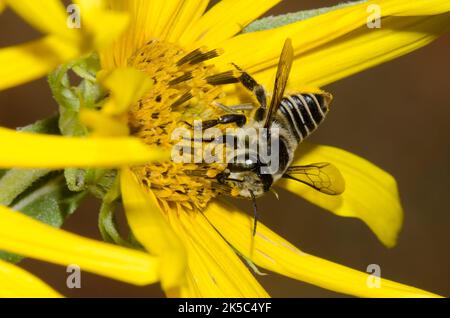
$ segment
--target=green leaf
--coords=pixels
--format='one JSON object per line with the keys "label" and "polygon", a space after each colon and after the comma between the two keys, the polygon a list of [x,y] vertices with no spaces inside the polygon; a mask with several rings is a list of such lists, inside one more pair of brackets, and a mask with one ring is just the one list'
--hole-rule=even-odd
{"label": "green leaf", "polygon": [[91,108],[95,108],[100,106],[106,95],[106,91],[97,83],[96,74],[101,68],[100,58],[97,54],[93,54],[87,58],[79,60],[73,67],[72,69],[82,80],[79,85],[74,89],[77,91],[80,102],[81,107]]}
{"label": "green leaf", "polygon": [[88,57],[77,61],[77,63],[73,65],[73,70],[80,78],[94,82],[96,81],[96,76],[97,72],[101,69],[101,63],[98,54],[94,53]]}
{"label": "green leaf", "polygon": [[32,169],[28,170],[24,169],[12,169],[8,170],[0,180],[0,205],[9,206],[14,200],[16,198],[27,189],[35,182],[49,173],[50,173],[50,170],[38,169]]}
{"label": "green leaf", "polygon": [[120,190],[119,179],[115,178],[112,186],[103,199],[98,222],[100,232],[104,240],[108,242],[124,246],[132,247],[130,243],[124,239],[122,237],[119,232],[115,218],[115,212],[117,209],[120,196]]}
{"label": "green leaf", "polygon": [[71,191],[78,192],[88,190],[97,198],[102,199],[110,189],[114,182],[117,172],[116,170],[94,169],[79,169],[67,168],[64,172],[68,187]]}
{"label": "green leaf", "polygon": [[[101,105],[105,96],[105,92],[96,80],[96,75],[100,68],[100,61],[98,55],[92,54],[91,56],[76,61],[60,67],[49,76],[48,80],[53,95],[59,106],[60,117],[59,122],[59,126],[63,135],[68,136],[85,136],[88,132],[87,128],[82,124],[79,118],[79,112],[82,107],[91,108],[96,108]],[[104,173],[96,170],[90,170],[74,168],[67,168],[64,173],[68,187],[71,191],[78,192],[84,191],[98,182]],[[74,80],[72,75],[78,76],[79,84],[76,86],[70,82]]]}
{"label": "green leaf", "polygon": [[68,64],[59,67],[58,69],[49,75],[48,82],[54,98],[59,106],[59,127],[62,134],[66,136],[82,136],[86,135],[87,131],[86,127],[80,122],[79,117],[80,102],[76,90],[70,86],[70,82],[68,73],[73,64]]}
{"label": "green leaf", "polygon": [[339,4],[335,6],[303,11],[281,15],[275,16],[271,16],[260,19],[252,23],[244,29],[244,33],[260,31],[272,29],[280,27],[296,22],[308,19],[313,17],[319,15],[332,11],[346,7],[366,2],[368,0],[363,0],[361,1],[355,1]]}
{"label": "green leaf", "polygon": [[106,94],[104,90],[100,85],[93,81],[86,79],[81,82],[77,89],[78,94],[82,107],[91,108],[95,108],[101,105],[104,98]]}
{"label": "green leaf", "polygon": [[9,252],[0,251],[0,259],[1,259],[8,262],[12,263],[16,263],[20,262],[23,258],[24,257],[15,254],[7,253]]}
{"label": "green leaf", "polygon": [[[86,192],[74,193],[67,189],[64,177],[61,172],[54,172],[41,179],[24,192],[17,197],[10,206],[13,210],[19,211],[37,220],[55,227],[61,227],[67,217],[75,211],[85,197]],[[12,254],[0,251],[0,258],[12,262],[16,262],[21,261],[22,257]]]}
{"label": "green leaf", "polygon": [[69,189],[74,192],[79,192],[83,191],[87,189],[85,178],[86,176],[87,170],[83,169],[75,168],[68,168],[64,170],[64,175]]}
{"label": "green leaf", "polygon": [[118,207],[121,202],[121,194],[119,180],[115,175],[108,192],[104,195],[98,221],[99,230],[104,240],[111,243],[135,249],[144,251],[145,249],[137,240],[129,228],[128,239],[124,239],[120,233],[116,222],[116,218],[115,214]]}
{"label": "green leaf", "polygon": [[18,128],[18,131],[26,132],[31,133],[35,133],[48,134],[59,135],[60,133],[58,125],[58,116],[54,116],[49,118],[41,120],[38,121],[33,124],[24,127]]}
{"label": "green leaf", "polygon": [[[68,136],[85,136],[88,132],[86,127],[79,121],[79,112],[81,107],[94,108],[99,106],[104,98],[105,92],[96,80],[96,75],[100,68],[100,62],[98,56],[94,54],[86,58],[74,61],[60,67],[48,76],[48,82],[54,98],[58,104],[60,116],[59,121],[59,127],[63,135]],[[79,81],[78,85],[71,83]]]}
{"label": "green leaf", "polygon": [[60,227],[68,216],[74,212],[84,197],[86,193],[74,193],[68,190],[62,173],[55,172],[50,175],[42,179],[21,195],[14,201],[11,207],[14,210],[20,211],[38,220],[55,227]]}
{"label": "green leaf", "polygon": [[117,170],[104,170],[98,169],[96,170],[90,170],[94,172],[92,180],[89,180],[88,189],[94,196],[102,200],[110,190],[114,184],[117,174]]}

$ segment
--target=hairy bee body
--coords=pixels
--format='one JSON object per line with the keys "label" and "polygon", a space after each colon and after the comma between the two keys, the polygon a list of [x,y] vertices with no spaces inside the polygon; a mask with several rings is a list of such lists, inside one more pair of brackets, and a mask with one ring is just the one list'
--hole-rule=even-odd
{"label": "hairy bee body", "polygon": [[274,120],[270,128],[277,128],[279,131],[279,168],[277,172],[273,174],[273,182],[279,180],[285,173],[291,164],[296,150],[300,143],[312,134],[324,120],[329,111],[329,104],[331,100],[331,95],[327,93],[317,94],[301,93],[303,94],[297,94],[285,96],[281,101],[278,111],[275,115]]}
{"label": "hairy bee body", "polygon": [[[332,98],[331,94],[318,90],[311,92],[302,92],[294,94],[285,94],[289,76],[293,64],[294,52],[291,41],[287,38],[280,57],[274,86],[269,106],[265,89],[259,84],[247,73],[238,68],[242,74],[238,80],[257,98],[259,106],[249,118],[241,118],[245,115],[232,114],[209,122],[214,124],[221,123],[228,123],[232,120],[237,123],[246,122],[243,128],[263,132],[249,137],[249,142],[241,144],[237,151],[237,155],[229,161],[225,170],[216,177],[222,188],[232,189],[231,194],[239,197],[254,200],[270,190],[273,184],[281,178],[291,179],[305,184],[325,194],[336,195],[344,191],[345,184],[341,175],[336,167],[329,163],[315,163],[308,165],[293,165],[294,156],[299,145],[318,128],[327,116]],[[266,149],[270,155],[266,155],[261,149]]]}
{"label": "hairy bee body", "polygon": [[281,102],[281,104],[275,118],[276,121],[283,121],[287,124],[283,125],[288,128],[291,133],[299,143],[309,136],[313,132],[315,131],[325,118],[329,110],[329,106],[328,97],[323,94],[297,94],[284,97]]}
{"label": "hairy bee body", "polygon": [[[301,143],[315,131],[327,116],[332,96],[325,92],[320,93],[303,93],[288,95],[282,97],[268,129],[271,134],[254,136],[259,140],[254,140],[238,149],[238,154],[247,159],[245,163],[237,163],[233,162],[229,164],[225,174],[228,179],[227,183],[234,189],[238,189],[239,197],[250,199],[261,196],[268,192],[274,183],[285,176],[291,166],[297,149]],[[277,161],[277,169],[263,174],[261,168],[270,166],[270,162],[264,161],[259,151],[261,145],[268,146],[272,153],[271,144],[277,144],[278,148],[275,157]],[[258,117],[256,111],[243,128],[259,130],[264,127],[265,120]],[[258,144],[258,147],[250,147],[249,144]]]}

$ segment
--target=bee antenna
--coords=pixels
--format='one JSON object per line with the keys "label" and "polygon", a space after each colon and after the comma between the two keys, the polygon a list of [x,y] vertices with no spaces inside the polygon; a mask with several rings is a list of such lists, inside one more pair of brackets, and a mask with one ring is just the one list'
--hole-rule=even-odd
{"label": "bee antenna", "polygon": [[252,199],[253,206],[254,212],[254,216],[253,233],[253,238],[256,234],[258,219],[258,211],[256,202],[256,198],[253,192],[251,190],[250,192]]}

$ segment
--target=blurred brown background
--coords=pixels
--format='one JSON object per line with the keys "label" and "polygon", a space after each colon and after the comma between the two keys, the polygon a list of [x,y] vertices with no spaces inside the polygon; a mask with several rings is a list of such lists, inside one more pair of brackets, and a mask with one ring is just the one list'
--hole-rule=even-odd
{"label": "blurred brown background", "polygon": [[[332,111],[329,118],[312,138],[314,142],[337,146],[363,156],[393,174],[398,181],[405,213],[404,227],[397,246],[392,249],[385,249],[363,223],[355,219],[339,218],[286,192],[280,192],[281,202],[276,201],[272,195],[264,198],[260,201],[262,221],[306,252],[364,271],[369,264],[380,264],[382,276],[450,297],[450,255],[448,246],[450,237],[450,140],[450,95],[450,33],[447,34],[427,47],[399,59],[326,87],[335,97]],[[26,259],[23,265],[67,296],[78,297],[152,297],[163,296],[158,286],[140,288],[123,284],[86,273],[82,275],[82,289],[70,291],[65,285],[66,275],[65,268]],[[54,113],[56,108],[44,79],[0,93],[0,126],[12,127],[22,126]],[[278,297],[336,297],[338,294],[272,274],[259,279],[272,295]],[[37,38],[37,34],[9,11],[0,18],[0,47],[10,45]],[[89,201],[67,222],[64,228],[93,238],[100,238],[97,229],[98,202]],[[306,1],[286,0],[269,13],[273,14],[314,8],[318,2],[312,0]],[[340,1],[320,1],[321,6],[333,5]],[[250,203],[240,202],[241,207],[251,211]]]}

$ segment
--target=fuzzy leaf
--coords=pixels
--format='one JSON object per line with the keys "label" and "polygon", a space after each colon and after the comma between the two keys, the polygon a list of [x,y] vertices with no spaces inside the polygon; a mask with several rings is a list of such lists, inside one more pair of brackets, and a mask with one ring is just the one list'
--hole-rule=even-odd
{"label": "fuzzy leaf", "polygon": [[73,64],[73,70],[80,78],[94,82],[96,81],[96,76],[97,72],[101,69],[101,65],[99,55],[94,53],[95,54],[93,54],[87,58],[79,60],[74,66]]}
{"label": "fuzzy leaf", "polygon": [[124,239],[122,237],[118,229],[117,224],[115,218],[115,213],[117,209],[120,197],[120,188],[119,181],[117,178],[113,178],[113,183],[103,199],[98,222],[100,232],[104,240],[108,242],[124,246],[131,247],[130,243]]}
{"label": "fuzzy leaf", "polygon": [[48,82],[54,98],[59,106],[59,127],[62,134],[66,136],[85,136],[88,130],[81,123],[78,116],[80,104],[77,94],[74,88],[70,86],[70,82],[68,72],[71,69],[72,65],[65,65],[60,67],[48,76]]}
{"label": "fuzzy leaf", "polygon": [[6,171],[0,181],[0,204],[7,206],[11,204],[13,200],[27,189],[35,182],[49,173],[50,173],[50,170],[40,169],[13,169]]}
{"label": "fuzzy leaf", "polygon": [[275,16],[271,16],[260,19],[252,23],[244,29],[244,33],[254,32],[259,31],[267,30],[276,28],[296,22],[308,19],[313,17],[319,15],[335,10],[346,7],[352,5],[354,5],[365,2],[368,0],[363,0],[361,1],[356,1],[339,4],[335,6],[316,9],[302,11]]}
{"label": "fuzzy leaf", "polygon": [[31,133],[35,133],[50,134],[59,135],[60,133],[58,126],[58,116],[54,116],[47,119],[40,120],[36,122],[35,123],[24,127],[18,128],[18,131],[21,131]]}
{"label": "fuzzy leaf", "polygon": [[88,186],[88,190],[96,197],[102,200],[113,185],[117,174],[117,170],[105,170],[97,169],[93,179]]}
{"label": "fuzzy leaf", "polygon": [[[60,117],[59,122],[59,128],[64,136],[74,136],[78,137],[87,135],[88,131],[86,127],[82,124],[79,118],[79,112],[81,107],[92,108],[98,107],[104,98],[105,92],[96,81],[96,75],[100,67],[100,62],[98,56],[94,54],[86,58],[76,61],[60,67],[48,77],[48,81],[52,91],[53,95],[59,106]],[[94,184],[100,179],[98,171],[74,168],[66,168],[64,174],[69,190],[76,192],[81,192],[87,190],[89,186]],[[80,83],[76,86],[72,84],[70,76],[71,72],[75,75],[79,77]]]}

